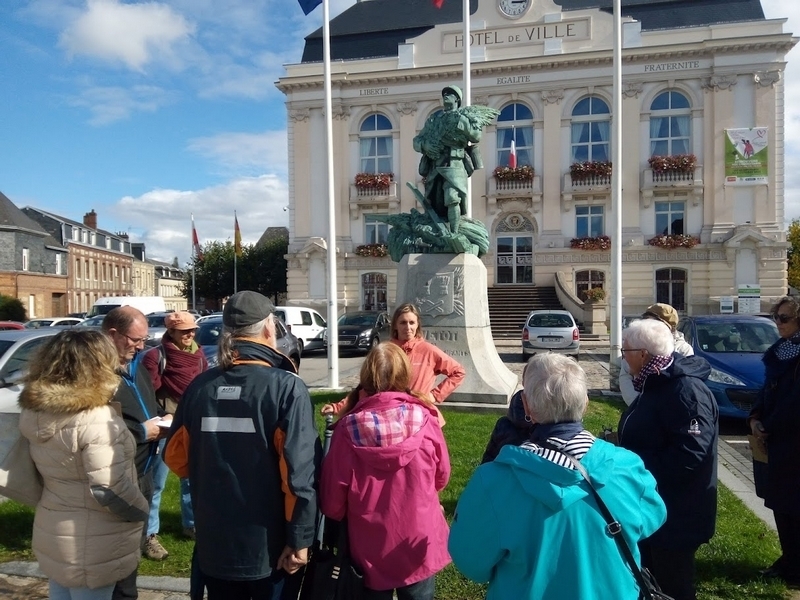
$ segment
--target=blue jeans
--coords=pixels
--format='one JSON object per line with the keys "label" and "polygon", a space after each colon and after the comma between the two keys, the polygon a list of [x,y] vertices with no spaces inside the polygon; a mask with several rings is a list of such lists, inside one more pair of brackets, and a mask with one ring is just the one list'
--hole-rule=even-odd
{"label": "blue jeans", "polygon": [[[398,600],[433,600],[435,589],[435,575],[413,584],[396,589]],[[383,590],[379,591],[375,590],[365,589],[364,600],[392,600],[394,590]]]}
{"label": "blue jeans", "polygon": [[[164,440],[159,441],[159,451],[155,458],[153,468],[154,488],[153,497],[151,502],[147,530],[147,535],[157,534],[160,530],[160,519],[159,515],[161,496],[169,473],[169,469],[162,459],[165,442]],[[181,479],[181,497],[180,501],[182,522],[182,527],[185,529],[194,527],[194,520],[188,479]]]}
{"label": "blue jeans", "polygon": [[115,585],[113,584],[99,588],[93,589],[86,587],[74,587],[70,588],[62,586],[51,579],[49,582],[49,596],[51,600],[111,600]]}

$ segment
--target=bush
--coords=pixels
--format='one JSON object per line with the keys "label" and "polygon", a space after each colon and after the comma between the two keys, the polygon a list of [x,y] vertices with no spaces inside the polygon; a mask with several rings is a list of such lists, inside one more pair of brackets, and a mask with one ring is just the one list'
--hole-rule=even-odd
{"label": "bush", "polygon": [[27,320],[26,311],[22,303],[19,299],[10,296],[0,295],[0,320],[20,321],[21,322]]}

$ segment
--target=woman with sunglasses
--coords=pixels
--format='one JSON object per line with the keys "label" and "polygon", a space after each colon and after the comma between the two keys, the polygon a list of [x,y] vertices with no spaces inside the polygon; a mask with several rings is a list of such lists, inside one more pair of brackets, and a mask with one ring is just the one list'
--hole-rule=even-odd
{"label": "woman with sunglasses", "polygon": [[642,319],[633,323],[623,331],[622,352],[633,379],[633,385],[639,395],[622,415],[618,429],[619,445],[637,454],[654,477],[667,509],[667,522],[650,537],[639,543],[643,566],[650,570],[666,594],[677,600],[695,600],[695,554],[700,545],[709,541],[714,534],[717,502],[717,459],[718,411],[715,399],[704,382],[712,371],[706,359],[696,356],[684,357],[676,352],[673,334],[665,323],[654,319]]}
{"label": "woman with sunglasses", "polygon": [[800,337],[799,306],[796,300],[784,296],[773,306],[772,315],[781,338],[765,352],[763,359],[766,368],[764,385],[757,401],[748,418],[751,431],[768,455],[764,478],[756,477],[757,494],[765,500],[765,506],[773,511],[783,555],[761,573],[768,577],[779,577],[791,585],[800,585],[800,461]]}

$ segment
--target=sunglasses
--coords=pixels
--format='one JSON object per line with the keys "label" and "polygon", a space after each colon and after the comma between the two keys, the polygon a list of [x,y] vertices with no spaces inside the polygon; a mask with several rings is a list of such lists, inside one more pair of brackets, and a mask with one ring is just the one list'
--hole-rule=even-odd
{"label": "sunglasses", "polygon": [[771,316],[773,320],[782,324],[786,324],[796,318],[792,315],[784,314],[775,314]]}

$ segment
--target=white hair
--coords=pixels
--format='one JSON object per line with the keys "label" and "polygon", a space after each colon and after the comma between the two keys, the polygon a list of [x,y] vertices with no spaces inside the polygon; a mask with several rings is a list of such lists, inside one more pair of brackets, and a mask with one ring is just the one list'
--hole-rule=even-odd
{"label": "white hair", "polygon": [[533,419],[537,423],[581,422],[588,403],[586,374],[579,364],[571,358],[555,353],[540,353],[530,359],[523,374],[523,383],[525,399]]}
{"label": "white hair", "polygon": [[645,350],[652,356],[671,356],[675,350],[675,343],[673,334],[669,327],[661,321],[656,319],[643,319],[632,322],[622,333],[623,341],[628,341],[628,348]]}
{"label": "white hair", "polygon": [[218,340],[218,363],[223,369],[227,369],[233,366],[233,341],[237,338],[247,338],[259,336],[267,326],[268,322],[272,315],[268,315],[266,318],[256,323],[238,328],[234,328],[224,325]]}

